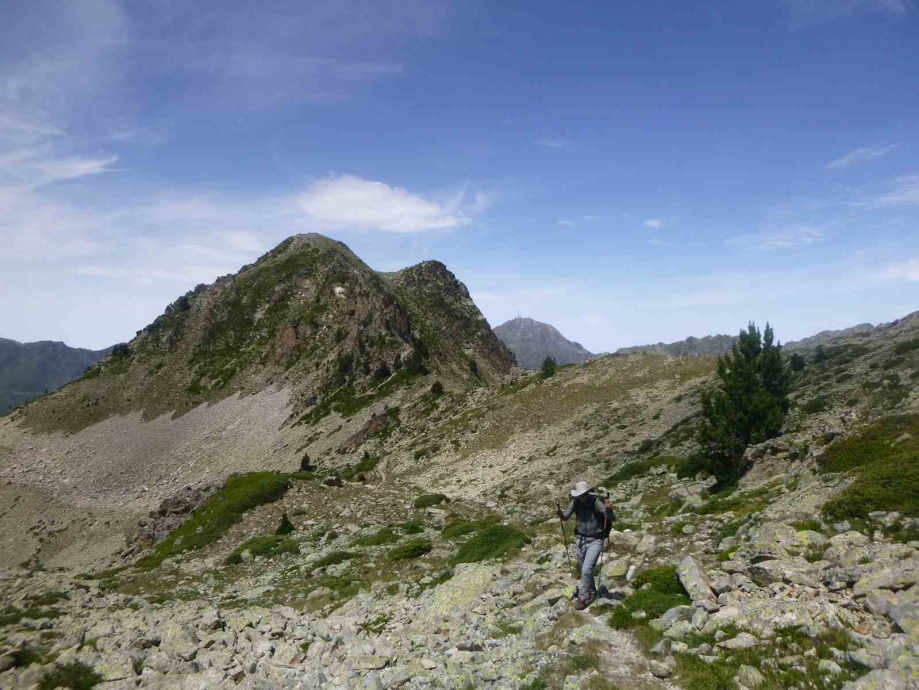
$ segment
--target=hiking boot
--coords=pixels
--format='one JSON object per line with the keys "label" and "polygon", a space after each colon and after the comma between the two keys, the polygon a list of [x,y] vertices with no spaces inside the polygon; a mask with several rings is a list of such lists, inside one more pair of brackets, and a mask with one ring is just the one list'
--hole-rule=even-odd
{"label": "hiking boot", "polygon": [[583,610],[587,608],[589,604],[583,599],[578,599],[574,605],[575,610],[579,611]]}
{"label": "hiking boot", "polygon": [[591,591],[585,601],[585,607],[587,607],[594,603],[598,597],[597,591]]}

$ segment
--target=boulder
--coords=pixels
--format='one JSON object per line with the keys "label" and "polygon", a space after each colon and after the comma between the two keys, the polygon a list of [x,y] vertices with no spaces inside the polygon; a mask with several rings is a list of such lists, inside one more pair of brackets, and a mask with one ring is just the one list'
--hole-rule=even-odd
{"label": "boulder", "polygon": [[704,600],[714,601],[716,597],[711,585],[711,582],[707,574],[700,564],[693,556],[689,555],[684,558],[680,563],[677,569],[677,574],[681,583],[693,602]]}

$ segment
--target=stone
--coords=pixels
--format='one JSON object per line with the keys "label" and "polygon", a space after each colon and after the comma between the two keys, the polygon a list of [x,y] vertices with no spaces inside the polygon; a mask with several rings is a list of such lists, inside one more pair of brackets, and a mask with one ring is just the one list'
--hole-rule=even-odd
{"label": "stone", "polygon": [[732,650],[752,648],[758,644],[758,640],[751,634],[744,632],[742,632],[732,639],[721,642],[717,645],[720,648]]}
{"label": "stone", "polygon": [[385,668],[389,662],[389,659],[385,657],[370,655],[357,655],[352,660],[352,664],[355,669],[362,670],[377,670]]}
{"label": "stone", "polygon": [[665,637],[673,639],[678,639],[689,635],[695,632],[691,625],[688,621],[678,621],[663,633]]}
{"label": "stone", "polygon": [[747,665],[741,665],[735,679],[747,688],[755,688],[761,685],[765,680],[764,676],[754,667]]}
{"label": "stone", "polygon": [[919,562],[915,557],[880,569],[871,571],[856,582],[853,588],[853,596],[859,598],[874,590],[883,588],[896,590],[909,587],[919,582]]}
{"label": "stone", "polygon": [[896,672],[884,670],[874,670],[855,681],[849,682],[842,686],[842,690],[907,690],[908,686],[904,677]]}
{"label": "stone", "polygon": [[672,640],[669,638],[664,638],[651,648],[650,653],[656,656],[666,657],[670,654],[672,646]]}
{"label": "stone", "polygon": [[651,660],[649,663],[649,669],[653,676],[660,679],[668,678],[672,672],[669,666],[662,662],[657,660]]}
{"label": "stone", "polygon": [[887,615],[891,608],[899,604],[898,598],[896,594],[889,590],[883,589],[879,589],[871,592],[866,596],[865,602],[865,606],[872,614],[880,616]]}
{"label": "stone", "polygon": [[681,621],[690,621],[693,617],[695,610],[692,606],[677,606],[670,609],[663,614],[659,620],[661,625],[661,630],[668,630],[674,623]]}
{"label": "stone", "polygon": [[693,602],[704,600],[709,600],[714,601],[716,597],[707,574],[699,563],[693,556],[689,555],[684,558],[680,563],[677,569],[677,574],[681,583]]}
{"label": "stone", "polygon": [[826,659],[821,659],[818,663],[819,670],[835,675],[841,674],[843,671],[842,667],[834,661]]}
{"label": "stone", "polygon": [[919,603],[910,602],[897,605],[891,608],[889,612],[889,616],[894,622],[899,630],[909,635],[919,635]]}

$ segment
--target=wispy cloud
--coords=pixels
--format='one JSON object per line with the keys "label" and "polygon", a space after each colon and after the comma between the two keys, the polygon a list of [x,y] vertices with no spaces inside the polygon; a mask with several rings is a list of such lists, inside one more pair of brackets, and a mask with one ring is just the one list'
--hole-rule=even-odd
{"label": "wispy cloud", "polygon": [[919,259],[911,259],[901,262],[896,262],[889,265],[881,272],[881,278],[888,280],[893,280],[899,282],[919,282]]}
{"label": "wispy cloud", "polygon": [[593,221],[600,220],[601,216],[592,214],[587,214],[589,215],[584,215],[583,218],[588,221]]}
{"label": "wispy cloud", "polygon": [[726,240],[726,244],[752,249],[784,249],[805,247],[824,242],[829,238],[828,232],[822,228],[805,225],[795,225],[771,231],[734,236]]}
{"label": "wispy cloud", "polygon": [[538,138],[535,142],[536,145],[540,147],[571,151],[575,148],[574,142],[567,138],[555,136],[543,136]]}
{"label": "wispy cloud", "polygon": [[470,223],[472,219],[461,212],[462,197],[452,199],[447,205],[432,201],[403,188],[390,186],[382,182],[363,179],[352,175],[342,175],[321,180],[310,187],[299,199],[299,205],[307,216],[345,229],[374,230],[401,233],[409,233],[460,227]]}
{"label": "wispy cloud", "polygon": [[663,221],[655,219],[650,219],[645,221],[644,221],[643,225],[648,228],[657,229],[662,228],[664,224]]}
{"label": "wispy cloud", "polygon": [[854,202],[853,206],[878,209],[903,206],[919,205],[919,175],[909,175],[896,178],[891,182],[889,190],[862,201]]}
{"label": "wispy cloud", "polygon": [[789,18],[794,28],[803,28],[813,25],[844,18],[860,12],[877,12],[896,17],[903,16],[912,8],[912,0],[781,0],[782,4],[789,13]]}
{"label": "wispy cloud", "polygon": [[575,223],[571,220],[568,219],[558,220],[557,225],[559,225],[569,227],[574,227]]}
{"label": "wispy cloud", "polygon": [[665,241],[655,238],[653,238],[649,240],[649,244],[653,246],[659,247],[665,245]]}
{"label": "wispy cloud", "polygon": [[827,164],[826,168],[830,170],[841,170],[856,164],[873,160],[882,156],[894,149],[898,147],[898,144],[893,144],[884,147],[874,146],[865,147],[857,149]]}

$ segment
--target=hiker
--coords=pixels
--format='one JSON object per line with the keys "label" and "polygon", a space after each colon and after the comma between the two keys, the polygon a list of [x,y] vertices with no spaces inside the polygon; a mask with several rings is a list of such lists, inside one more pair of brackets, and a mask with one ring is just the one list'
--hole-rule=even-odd
{"label": "hiker", "polygon": [[575,528],[577,557],[581,567],[581,577],[578,589],[578,600],[575,605],[575,609],[584,610],[596,600],[597,596],[593,572],[603,548],[604,530],[616,518],[608,497],[603,500],[591,493],[588,483],[580,480],[570,492],[571,500],[569,505],[565,510],[558,509],[558,515],[565,522],[575,513],[578,521]]}

